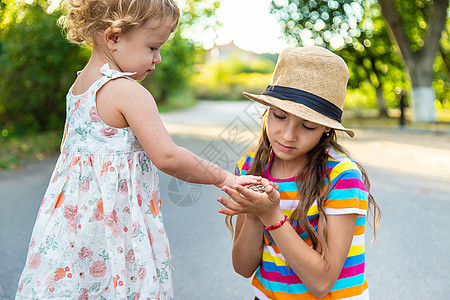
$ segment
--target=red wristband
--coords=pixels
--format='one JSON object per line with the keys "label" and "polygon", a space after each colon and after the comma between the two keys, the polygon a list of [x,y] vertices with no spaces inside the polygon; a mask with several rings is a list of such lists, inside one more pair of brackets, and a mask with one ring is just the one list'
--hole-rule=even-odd
{"label": "red wristband", "polygon": [[264,226],[264,229],[270,231],[268,230],[272,230],[280,227],[285,223],[287,219],[287,215],[284,215],[284,219],[278,223],[273,225],[269,227]]}

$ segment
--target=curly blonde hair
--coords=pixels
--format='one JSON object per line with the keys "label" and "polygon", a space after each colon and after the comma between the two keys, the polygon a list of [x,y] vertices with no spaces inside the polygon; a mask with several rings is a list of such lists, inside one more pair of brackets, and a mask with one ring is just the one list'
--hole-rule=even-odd
{"label": "curly blonde hair", "polygon": [[64,6],[66,13],[57,21],[67,33],[67,39],[72,42],[78,44],[86,44],[90,46],[94,45],[97,34],[111,27],[115,33],[124,33],[137,28],[150,20],[162,21],[168,18],[173,18],[173,31],[177,27],[180,15],[180,11],[174,0],[66,0]]}

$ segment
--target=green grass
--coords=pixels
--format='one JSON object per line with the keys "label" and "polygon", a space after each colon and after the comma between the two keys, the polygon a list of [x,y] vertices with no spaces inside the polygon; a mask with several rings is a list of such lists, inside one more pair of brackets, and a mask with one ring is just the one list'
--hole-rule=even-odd
{"label": "green grass", "polygon": [[55,155],[59,152],[60,143],[62,138],[62,132],[46,132],[20,137],[0,137],[0,169],[7,169],[12,170],[20,168],[27,162],[34,160],[42,160]]}

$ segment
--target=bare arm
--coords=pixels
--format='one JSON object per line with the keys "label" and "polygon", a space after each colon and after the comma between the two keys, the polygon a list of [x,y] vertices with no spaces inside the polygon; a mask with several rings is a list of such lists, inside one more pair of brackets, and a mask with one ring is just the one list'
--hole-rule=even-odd
{"label": "bare arm", "polygon": [[[322,297],[329,293],[338,278],[350,249],[355,228],[357,215],[351,213],[350,215],[328,216],[327,226],[328,232],[328,244],[331,264],[327,268],[327,264],[321,253],[321,249],[314,250],[307,244],[303,241],[290,224],[286,222],[278,228],[269,232],[289,265],[310,291],[317,297]],[[262,194],[250,191],[243,187],[237,186],[237,191],[245,197],[238,196],[236,192],[228,187],[223,188],[233,199],[236,203],[227,200],[223,198],[219,201],[228,209],[221,209],[221,212],[226,214],[245,213],[251,213],[257,215],[264,225],[269,226],[277,223],[283,219],[283,214],[279,205],[279,194],[271,187],[266,188],[266,193]],[[318,229],[319,234],[324,224],[319,222]]]}
{"label": "bare arm", "polygon": [[[177,178],[194,183],[213,184],[219,187],[231,182],[235,182],[238,177],[224,170],[220,167],[197,156],[188,150],[175,144],[161,121],[155,101],[151,94],[143,87],[138,83],[123,78],[119,78],[103,86],[97,97],[100,117],[109,125],[118,127],[117,123],[124,127],[129,126],[133,131],[139,141],[152,162],[162,171]],[[99,109],[102,103],[103,110]]]}
{"label": "bare arm", "polygon": [[232,258],[233,266],[236,272],[244,277],[248,278],[253,275],[253,274],[261,262],[263,246],[263,226],[258,217],[251,215],[243,214],[237,216],[236,227],[232,253]]}

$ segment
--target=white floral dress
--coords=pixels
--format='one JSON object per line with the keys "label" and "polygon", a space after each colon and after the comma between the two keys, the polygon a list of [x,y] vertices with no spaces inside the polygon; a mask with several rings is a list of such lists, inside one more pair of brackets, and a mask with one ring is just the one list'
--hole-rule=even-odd
{"label": "white floral dress", "polygon": [[71,87],[67,96],[67,114],[65,138],[62,143],[62,150],[40,208],[30,243],[25,267],[20,279],[16,299],[173,299],[173,293],[169,244],[164,228],[161,212],[157,170],[146,154],[130,128],[116,128],[106,125],[98,115],[96,107],[96,93],[104,84],[113,79],[131,74],[111,70],[107,64],[101,68],[103,76],[81,95],[73,95]]}

